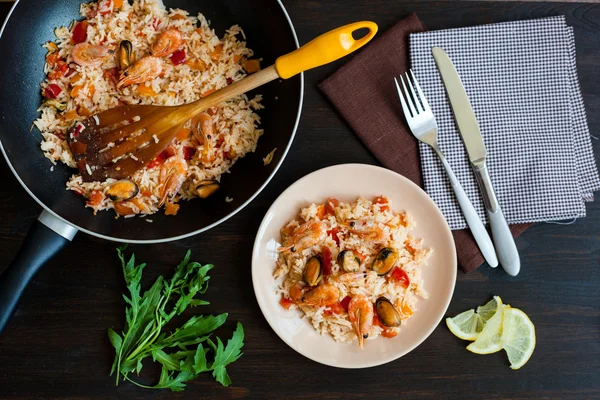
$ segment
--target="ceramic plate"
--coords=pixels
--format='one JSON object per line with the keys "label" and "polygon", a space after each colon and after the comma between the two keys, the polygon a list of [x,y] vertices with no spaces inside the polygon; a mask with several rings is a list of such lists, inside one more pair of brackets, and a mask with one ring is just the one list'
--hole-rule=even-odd
{"label": "ceramic plate", "polygon": [[[299,180],[282,193],[267,212],[258,231],[253,250],[252,269],[253,284],[258,303],[267,321],[280,338],[296,351],[308,358],[326,365],[343,368],[363,368],[384,364],[405,355],[425,340],[439,324],[448,306],[454,290],[457,268],[455,247],[451,232],[441,212],[424,191],[405,177],[386,169],[370,165],[347,164],[326,168],[310,174]],[[416,224],[413,235],[424,240],[424,246],[434,250],[422,274],[425,289],[430,296],[426,299],[420,299],[417,304],[417,311],[407,322],[396,337],[389,339],[381,337],[365,342],[364,350],[360,349],[355,341],[349,344],[335,342],[331,336],[318,334],[307,320],[303,319],[301,310],[286,310],[279,304],[280,296],[275,291],[277,285],[272,275],[275,268],[280,242],[279,230],[289,221],[297,216],[301,208],[313,203],[324,203],[330,196],[346,202],[354,201],[359,196],[371,198],[381,195],[387,195],[395,211],[405,210],[412,216]]]}

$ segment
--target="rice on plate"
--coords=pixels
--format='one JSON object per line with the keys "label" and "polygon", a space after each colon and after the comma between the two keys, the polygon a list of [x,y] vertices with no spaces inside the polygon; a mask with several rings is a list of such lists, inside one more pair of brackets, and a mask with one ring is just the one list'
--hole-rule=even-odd
{"label": "rice on plate", "polygon": [[301,210],[298,218],[291,221],[281,229],[281,243],[276,268],[273,275],[277,282],[277,291],[282,295],[280,303],[286,310],[300,308],[315,330],[321,334],[330,334],[336,341],[348,343],[358,339],[358,344],[362,349],[365,339],[374,339],[380,336],[387,338],[395,337],[416,311],[417,298],[427,298],[421,277],[421,272],[433,250],[423,246],[422,239],[411,236],[410,232],[416,224],[407,213],[393,211],[387,197],[379,196],[372,201],[361,197],[349,204],[330,198],[323,204],[313,204]]}
{"label": "rice on plate", "polygon": [[[39,109],[40,115],[34,124],[42,134],[41,150],[54,164],[61,162],[73,168],[77,166],[65,138],[70,128],[78,122],[107,109],[126,104],[178,105],[195,101],[260,69],[260,62],[246,46],[244,31],[235,24],[219,39],[203,15],[191,16],[182,9],[166,9],[161,0],[134,0],[131,5],[125,0],[103,0],[81,5],[82,21],[73,21],[69,27],[60,27],[55,30],[56,41],[44,44],[48,51],[44,72],[48,75],[41,85],[45,100]],[[259,127],[260,119],[256,111],[262,108],[260,95],[251,98],[241,95],[208,110],[188,122],[168,147],[154,160],[129,178],[129,196],[113,196],[116,181],[112,178],[102,182],[85,182],[77,172],[67,181],[66,188],[86,198],[85,205],[95,211],[113,209],[118,215],[129,217],[156,213],[164,205],[166,215],[175,215],[179,208],[178,201],[207,196],[217,189],[219,180],[237,160],[254,151],[263,132]]]}

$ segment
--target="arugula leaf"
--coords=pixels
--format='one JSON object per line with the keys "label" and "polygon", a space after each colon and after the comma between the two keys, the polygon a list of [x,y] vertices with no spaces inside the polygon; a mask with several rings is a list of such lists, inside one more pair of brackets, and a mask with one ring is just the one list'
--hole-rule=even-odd
{"label": "arugula leaf", "polygon": [[206,353],[208,349],[205,351],[201,343],[198,346],[194,356],[194,361],[193,368],[195,373],[198,374],[211,370],[207,367]]}
{"label": "arugula leaf", "polygon": [[217,381],[221,383],[224,386],[228,386],[231,384],[231,380],[227,372],[225,367],[239,359],[242,355],[241,350],[244,344],[244,332],[243,327],[239,322],[235,331],[231,339],[228,340],[227,346],[223,349],[223,344],[219,338],[217,338],[217,347],[215,359],[213,366],[213,375]]}
{"label": "arugula leaf", "polygon": [[[228,314],[202,316],[198,315],[189,318],[185,324],[166,335],[165,327],[174,316],[182,314],[187,308],[210,304],[196,296],[206,293],[210,277],[206,274],[215,266],[211,264],[204,265],[190,261],[191,251],[187,252],[183,260],[179,263],[170,279],[158,278],[150,289],[141,294],[141,282],[145,263],[137,265],[134,254],[127,261],[124,253],[127,244],[117,249],[129,295],[122,295],[127,306],[125,313],[125,327],[120,335],[109,327],[108,335],[116,354],[111,370],[111,375],[117,371],[117,386],[120,377],[141,387],[156,389],[184,390],[186,382],[197,377],[200,373],[212,371],[216,380],[227,387],[232,382],[226,371],[226,366],[237,360],[242,354],[240,350],[243,345],[244,334],[242,325],[238,323],[236,330],[225,346],[217,336],[217,343],[210,339],[210,334],[226,322]],[[130,373],[135,372],[139,375],[143,367],[143,360],[150,356],[153,361],[162,365],[159,382],[153,386],[144,385],[131,379]],[[204,348],[201,342],[206,342],[209,348]],[[209,361],[209,355],[215,359]],[[168,350],[174,348],[178,351]]]}
{"label": "arugula leaf", "polygon": [[180,328],[164,339],[160,340],[158,344],[164,347],[171,347],[184,345],[195,344],[205,340],[203,336],[215,330],[222,325],[223,325],[227,318],[228,314],[227,313],[216,316],[209,315],[207,316],[195,316],[191,318]]}

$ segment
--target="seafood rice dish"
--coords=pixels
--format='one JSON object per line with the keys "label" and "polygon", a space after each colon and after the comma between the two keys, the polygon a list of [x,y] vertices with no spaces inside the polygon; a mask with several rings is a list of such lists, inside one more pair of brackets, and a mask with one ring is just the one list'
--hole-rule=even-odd
{"label": "seafood rice dish", "polygon": [[[83,19],[55,30],[56,39],[44,45],[47,50],[45,69],[46,77],[40,86],[44,102],[39,109],[40,115],[33,123],[42,134],[41,150],[54,164],[63,163],[75,169],[77,165],[65,139],[68,132],[75,124],[105,110],[121,105],[149,104],[154,105],[178,105],[195,101],[260,69],[260,60],[253,57],[253,51],[246,47],[246,38],[242,28],[234,24],[221,38],[211,29],[204,15],[193,16],[181,9],[166,9],[161,0],[134,0],[131,4],[126,0],[101,0],[81,5],[80,12]],[[66,182],[66,188],[85,198],[85,206],[96,211],[114,209],[118,216],[150,215],[164,207],[165,215],[175,215],[179,208],[178,201],[206,197],[218,190],[221,177],[237,160],[256,149],[258,140],[263,132],[259,127],[260,119],[256,111],[262,108],[260,94],[252,98],[242,95],[211,108],[188,121],[170,144],[149,164],[126,179],[118,181],[111,179],[101,182],[85,182],[77,172]]]}
{"label": "seafood rice dish", "polygon": [[274,275],[281,298],[280,304],[288,310],[300,309],[316,331],[323,335],[330,334],[336,341],[348,343],[357,339],[359,347],[363,348],[365,340],[395,337],[417,310],[417,299],[427,297],[420,272],[426,265],[432,250],[424,247],[422,239],[413,237],[410,233],[416,225],[407,212],[394,212],[387,197],[380,196],[371,200],[360,198],[348,204],[331,198],[323,204],[313,204],[300,210],[298,218],[291,221],[281,229],[281,245]]}

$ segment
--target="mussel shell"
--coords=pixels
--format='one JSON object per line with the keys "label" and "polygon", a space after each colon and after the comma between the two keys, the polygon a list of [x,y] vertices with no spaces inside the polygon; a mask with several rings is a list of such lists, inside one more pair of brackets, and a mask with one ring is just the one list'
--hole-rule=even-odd
{"label": "mussel shell", "polygon": [[210,181],[204,181],[199,184],[196,190],[198,197],[204,199],[208,197],[214,193],[219,189],[219,184],[218,182],[213,180],[208,180]]}
{"label": "mussel shell", "polygon": [[347,272],[357,272],[360,268],[360,259],[350,250],[343,250],[338,254],[337,259],[338,264]]}
{"label": "mussel shell", "polygon": [[312,256],[306,263],[303,274],[303,278],[306,283],[310,286],[315,286],[321,281],[322,277],[322,272],[321,261],[318,256]]}
{"label": "mussel shell", "polygon": [[133,198],[139,193],[139,189],[138,185],[134,182],[125,178],[124,180],[120,180],[111,184],[106,193],[113,201],[124,201],[129,200]]}
{"label": "mussel shell", "polygon": [[122,40],[119,45],[117,57],[120,69],[123,70],[127,69],[134,62],[133,57],[133,47],[131,42],[127,40]]}
{"label": "mussel shell", "polygon": [[401,318],[399,313],[388,299],[382,296],[377,299],[376,304],[376,311],[380,321],[384,326],[391,327],[397,327],[401,325]]}
{"label": "mussel shell", "polygon": [[398,253],[394,248],[385,247],[379,251],[372,265],[372,270],[376,272],[379,276],[386,275],[393,268],[395,264],[398,259]]}

